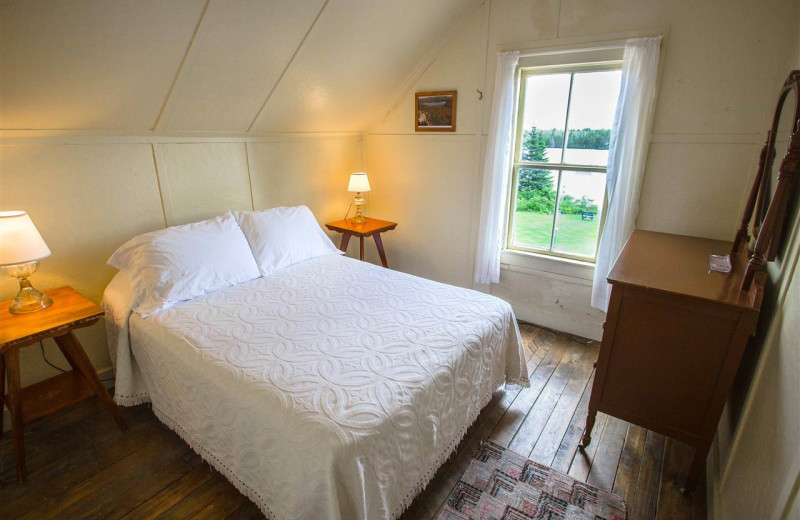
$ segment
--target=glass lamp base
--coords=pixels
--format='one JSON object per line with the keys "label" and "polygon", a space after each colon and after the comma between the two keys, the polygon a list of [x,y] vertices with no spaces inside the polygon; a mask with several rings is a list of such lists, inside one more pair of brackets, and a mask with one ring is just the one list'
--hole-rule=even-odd
{"label": "glass lamp base", "polygon": [[356,212],[354,216],[351,220],[352,223],[358,224],[362,224],[366,222],[366,218],[363,215],[362,210],[365,200],[361,196],[359,192],[354,199],[354,204],[356,207]]}
{"label": "glass lamp base", "polygon": [[45,309],[54,303],[51,298],[35,289],[30,282],[30,276],[35,272],[38,267],[38,261],[10,266],[3,267],[3,270],[8,274],[17,278],[20,285],[20,290],[13,302],[9,308],[9,312],[13,314],[25,314],[39,311]]}
{"label": "glass lamp base", "polygon": [[51,298],[32,287],[28,287],[21,290],[16,297],[14,301],[9,308],[9,312],[15,314],[23,314],[35,312],[45,309],[54,303]]}

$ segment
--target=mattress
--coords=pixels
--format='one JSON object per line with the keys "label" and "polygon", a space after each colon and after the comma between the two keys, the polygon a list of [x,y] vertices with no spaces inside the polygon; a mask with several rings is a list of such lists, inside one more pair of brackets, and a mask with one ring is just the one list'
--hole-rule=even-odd
{"label": "mattress", "polygon": [[109,285],[104,300],[111,352],[117,372],[116,401],[123,406],[151,401],[154,413],[255,503],[271,520],[341,520],[394,519],[401,514],[451,453],[493,393],[504,382],[527,385],[528,378],[519,332],[511,306],[492,296],[419,278],[337,255],[328,255],[298,263],[273,274],[185,302],[145,319],[131,312],[130,292],[118,278]]}

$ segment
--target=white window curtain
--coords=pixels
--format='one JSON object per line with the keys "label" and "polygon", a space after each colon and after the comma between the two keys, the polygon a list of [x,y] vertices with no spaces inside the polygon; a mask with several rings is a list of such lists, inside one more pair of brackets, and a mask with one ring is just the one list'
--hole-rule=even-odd
{"label": "white window curtain", "polygon": [[605,311],[608,307],[611,289],[607,277],[616,259],[634,228],[649,139],[654,103],[661,37],[632,39],[627,41],[624,50],[621,87],[610,138],[607,175],[608,208],[598,251],[593,283],[591,306]]}
{"label": "white window curtain", "polygon": [[498,54],[491,118],[483,173],[482,194],[474,281],[481,284],[498,283],[500,272],[500,254],[502,246],[505,209],[513,136],[514,81],[520,51],[509,51]]}

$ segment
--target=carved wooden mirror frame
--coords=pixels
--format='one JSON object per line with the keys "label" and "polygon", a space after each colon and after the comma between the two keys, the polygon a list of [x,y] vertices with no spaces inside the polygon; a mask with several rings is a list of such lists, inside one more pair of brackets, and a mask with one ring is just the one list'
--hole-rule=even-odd
{"label": "carved wooden mirror frame", "polygon": [[[756,242],[742,281],[742,290],[748,291],[754,279],[764,277],[765,263],[775,259],[779,247],[793,180],[800,165],[800,70],[794,70],[789,75],[781,90],[773,117],[772,125],[761,153],[756,177],[747,200],[740,227],[734,240],[730,259],[735,259],[741,248],[749,244],[748,226],[752,223],[751,233]],[[770,176],[776,155],[775,143],[784,105],[791,94],[795,104],[791,122],[792,131],[787,149],[782,159],[777,176],[777,184],[771,197],[771,181]],[[786,118],[790,114],[783,114]]]}

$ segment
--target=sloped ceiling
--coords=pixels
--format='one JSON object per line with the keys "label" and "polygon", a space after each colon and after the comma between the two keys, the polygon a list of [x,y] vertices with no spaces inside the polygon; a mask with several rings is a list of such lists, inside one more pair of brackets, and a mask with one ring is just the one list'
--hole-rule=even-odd
{"label": "sloped ceiling", "polygon": [[0,128],[7,130],[71,130],[104,133],[124,132],[195,133],[252,133],[361,131],[378,118],[394,95],[432,48],[449,33],[454,22],[474,0],[47,0],[0,0]]}

